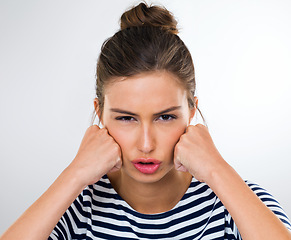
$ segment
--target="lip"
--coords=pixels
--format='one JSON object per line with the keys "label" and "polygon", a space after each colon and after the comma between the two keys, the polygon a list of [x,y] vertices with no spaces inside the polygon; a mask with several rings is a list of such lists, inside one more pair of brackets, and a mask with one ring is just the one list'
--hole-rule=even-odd
{"label": "lip", "polygon": [[135,168],[139,171],[144,174],[151,174],[155,173],[158,169],[161,163],[162,162],[156,159],[150,158],[140,158],[132,161],[133,164]]}

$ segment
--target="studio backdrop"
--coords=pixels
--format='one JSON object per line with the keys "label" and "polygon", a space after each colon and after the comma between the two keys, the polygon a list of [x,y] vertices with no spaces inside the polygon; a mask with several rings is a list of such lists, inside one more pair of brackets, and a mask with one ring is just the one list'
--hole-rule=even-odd
{"label": "studio backdrop", "polygon": [[[90,126],[93,109],[93,100],[95,96],[95,67],[102,43],[119,29],[118,20],[123,11],[140,2],[128,0],[109,0],[105,1],[91,0],[82,1],[72,0],[12,0],[6,1],[0,0],[0,190],[1,194],[0,215],[0,234],[20,216],[50,185],[69,163],[74,159],[86,129]],[[151,2],[163,5],[177,17],[180,36],[192,53],[196,74],[198,103],[217,147],[221,154],[243,178],[258,183],[274,195],[282,205],[289,217],[291,216],[291,106],[291,14],[291,2],[286,0],[165,0]],[[199,117],[194,119],[192,125],[202,121]]]}

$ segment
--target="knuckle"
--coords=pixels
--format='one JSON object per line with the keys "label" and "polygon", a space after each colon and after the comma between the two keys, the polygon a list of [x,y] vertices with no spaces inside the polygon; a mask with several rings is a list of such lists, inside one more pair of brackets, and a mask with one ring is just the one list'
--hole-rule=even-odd
{"label": "knuckle", "polygon": [[180,138],[179,144],[180,142],[180,144],[186,142],[188,139],[189,138],[187,134],[183,134]]}
{"label": "knuckle", "polygon": [[196,125],[197,127],[201,129],[205,129],[206,127],[206,126],[200,123]]}
{"label": "knuckle", "polygon": [[99,130],[99,127],[97,125],[93,125],[89,127],[88,127],[85,134],[86,134],[89,135],[87,134],[92,135],[90,134],[94,133]]}
{"label": "knuckle", "polygon": [[98,133],[100,136],[106,139],[107,139],[107,136],[109,140],[109,136],[106,129],[100,129]]}
{"label": "knuckle", "polygon": [[121,167],[120,166],[122,165],[122,161],[120,157],[118,157],[116,163],[117,161],[117,166]]}
{"label": "knuckle", "polygon": [[112,148],[113,151],[119,153],[120,151],[120,149],[118,145],[116,144],[114,144]]}
{"label": "knuckle", "polygon": [[184,141],[186,137],[186,134],[184,134],[180,136],[180,138],[179,142]]}
{"label": "knuckle", "polygon": [[107,133],[107,129],[105,128],[103,128],[99,130],[101,132],[99,133],[106,134]]}
{"label": "knuckle", "polygon": [[178,153],[181,151],[181,144],[177,144],[175,147],[175,152]]}
{"label": "knuckle", "polygon": [[187,128],[186,133],[191,133],[195,131],[196,125],[195,126],[191,125],[190,124]]}
{"label": "knuckle", "polygon": [[93,131],[99,130],[99,127],[97,125],[93,125],[89,127],[88,130],[95,130]]}
{"label": "knuckle", "polygon": [[195,129],[195,126],[191,125],[189,125],[188,127],[188,131],[189,130],[191,131]]}

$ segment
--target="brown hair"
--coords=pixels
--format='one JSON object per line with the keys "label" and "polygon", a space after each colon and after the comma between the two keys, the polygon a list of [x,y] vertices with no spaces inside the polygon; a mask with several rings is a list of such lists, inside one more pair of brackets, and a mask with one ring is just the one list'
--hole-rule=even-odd
{"label": "brown hair", "polygon": [[[140,3],[139,5],[123,13],[120,24],[121,30],[103,43],[97,64],[96,83],[96,94],[99,101],[99,110],[101,117],[104,105],[104,90],[107,84],[114,81],[114,77],[126,77],[135,75],[140,73],[161,70],[165,70],[177,76],[181,83],[185,88],[188,94],[188,100],[189,108],[196,107],[204,121],[204,119],[198,107],[195,106],[194,97],[196,87],[194,67],[191,55],[188,49],[182,40],[178,37],[177,23],[174,17],[167,9],[157,6],[149,6],[144,3]],[[96,116],[96,112],[92,121],[93,122]]]}

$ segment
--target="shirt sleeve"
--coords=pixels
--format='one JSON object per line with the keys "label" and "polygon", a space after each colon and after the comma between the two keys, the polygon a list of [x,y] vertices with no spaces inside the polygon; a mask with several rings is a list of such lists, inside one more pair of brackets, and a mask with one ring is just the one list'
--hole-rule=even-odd
{"label": "shirt sleeve", "polygon": [[72,204],[67,210],[61,218],[53,230],[48,239],[49,240],[59,240],[82,239],[86,239],[86,236],[85,229],[87,229],[87,224],[88,214],[91,214],[88,210],[89,207],[84,204],[83,198],[84,192],[87,192],[87,195],[91,196],[91,192],[88,186],[75,200]]}
{"label": "shirt sleeve", "polygon": [[257,184],[253,183],[249,181],[246,181],[247,184],[252,190],[261,200],[282,222],[290,232],[291,230],[291,225],[290,221],[282,207],[281,208],[280,204],[275,197],[274,197],[264,189]]}
{"label": "shirt sleeve", "polygon": [[[291,230],[291,224],[289,219],[277,200],[269,193],[264,189],[257,184],[253,183],[249,181],[245,181],[246,183],[250,188],[260,199],[281,221],[290,232]],[[225,208],[225,239],[242,239],[236,225],[235,224],[231,216],[227,210]]]}

